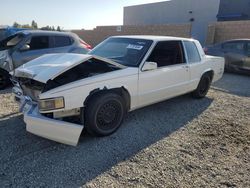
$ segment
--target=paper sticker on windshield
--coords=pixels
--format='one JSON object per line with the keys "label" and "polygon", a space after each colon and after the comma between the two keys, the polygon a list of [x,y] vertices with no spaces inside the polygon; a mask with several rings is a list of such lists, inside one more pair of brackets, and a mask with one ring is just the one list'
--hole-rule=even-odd
{"label": "paper sticker on windshield", "polygon": [[145,45],[147,43],[145,42],[137,42],[137,44],[141,45]]}
{"label": "paper sticker on windshield", "polygon": [[130,44],[127,46],[127,49],[131,49],[140,50],[144,47],[140,45],[136,45]]}

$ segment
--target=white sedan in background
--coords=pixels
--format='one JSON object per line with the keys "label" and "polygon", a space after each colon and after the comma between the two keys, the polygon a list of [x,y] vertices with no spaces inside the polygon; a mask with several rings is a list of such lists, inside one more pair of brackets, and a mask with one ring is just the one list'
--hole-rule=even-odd
{"label": "white sedan in background", "polygon": [[20,67],[13,72],[13,81],[15,84],[13,91],[24,115],[27,131],[45,138],[71,145],[77,145],[81,133],[84,128],[93,135],[102,136],[110,135],[119,128],[127,112],[152,104],[187,93],[191,93],[194,98],[201,98],[205,97],[209,89],[211,83],[216,81],[222,77],[224,68],[224,59],[205,55],[201,46],[198,41],[192,39],[158,36],[117,36],[109,38],[97,46],[88,55],[70,54],[55,54],[45,55],[26,64]]}

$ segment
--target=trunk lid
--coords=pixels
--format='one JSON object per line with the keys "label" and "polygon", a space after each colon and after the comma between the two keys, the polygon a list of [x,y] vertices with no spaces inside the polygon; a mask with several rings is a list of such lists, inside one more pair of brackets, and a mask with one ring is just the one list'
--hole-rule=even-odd
{"label": "trunk lid", "polygon": [[12,71],[12,74],[16,77],[20,77],[29,78],[37,81],[43,83],[47,83],[48,80],[52,80],[54,79],[61,74],[72,68],[93,58],[96,59],[100,60],[117,67],[121,68],[125,68],[125,66],[119,64],[107,59],[96,56],[85,54],[73,54],[67,53],[63,54],[61,53],[59,54],[50,54],[42,56],[27,63],[16,69],[14,73]]}

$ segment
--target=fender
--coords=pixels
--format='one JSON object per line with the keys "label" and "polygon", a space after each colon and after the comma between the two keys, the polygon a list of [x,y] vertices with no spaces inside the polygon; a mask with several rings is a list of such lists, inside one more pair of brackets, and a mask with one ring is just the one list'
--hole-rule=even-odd
{"label": "fender", "polygon": [[85,100],[84,102],[84,106],[83,106],[84,108],[87,104],[89,100],[89,99],[98,94],[102,92],[114,92],[122,96],[124,99],[126,103],[126,106],[129,112],[131,105],[131,97],[129,92],[127,88],[123,86],[118,88],[107,88],[106,86],[101,89],[99,88],[93,89],[95,90],[90,91],[88,96]]}
{"label": "fender", "polygon": [[214,74],[214,70],[210,68],[206,69],[200,74],[200,80],[202,76],[208,72],[211,72],[212,74],[212,78]]}

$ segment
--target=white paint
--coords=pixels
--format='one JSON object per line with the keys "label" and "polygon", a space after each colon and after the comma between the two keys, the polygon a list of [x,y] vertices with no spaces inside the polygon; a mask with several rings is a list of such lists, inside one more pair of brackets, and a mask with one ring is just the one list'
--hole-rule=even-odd
{"label": "white paint", "polygon": [[21,66],[15,70],[15,76],[18,77],[26,77],[31,78],[37,81],[44,83],[51,79],[52,80],[61,74],[74,67],[92,58],[98,59],[102,60],[119,67],[123,67],[122,66],[110,60],[106,60],[103,58],[91,55],[81,54],[74,54],[67,53],[63,54],[50,54],[44,55],[25,64]]}
{"label": "white paint", "polygon": [[[224,59],[218,57],[206,56],[203,51],[201,46],[198,41],[192,39],[188,39],[172,37],[142,36],[129,36],[133,38],[149,39],[154,41],[152,46],[147,53],[140,66],[138,67],[123,67],[123,69],[98,75],[73,82],[56,88],[40,94],[39,98],[43,99],[59,97],[64,97],[65,108],[61,110],[70,110],[83,107],[85,99],[89,96],[90,92],[96,89],[107,89],[123,87],[127,89],[131,97],[131,111],[135,109],[155,103],[190,92],[196,89],[203,73],[210,70],[214,70],[214,77],[213,81],[216,81],[222,77],[224,68]],[[193,41],[197,47],[201,57],[201,61],[192,64],[187,62],[182,64],[163,67],[149,71],[141,71],[144,63],[155,45],[158,41],[169,41],[167,40]],[[79,125],[71,124],[47,118],[46,119],[37,112],[39,110],[35,109],[32,113],[25,113],[25,121],[27,124],[27,130],[33,133],[52,140],[73,145],[77,143],[82,130]],[[54,66],[60,61],[52,59],[56,56],[48,57],[46,62],[40,62],[51,68],[41,72],[37,71],[31,66],[32,62],[24,66],[25,70],[38,73],[34,78],[44,81],[51,79],[60,73],[71,68],[76,64],[83,62],[92,57],[88,55],[77,55],[72,54],[68,55],[64,54],[65,55],[57,55],[63,66]],[[110,60],[102,59],[106,61]],[[69,59],[74,59],[70,61]]]}

